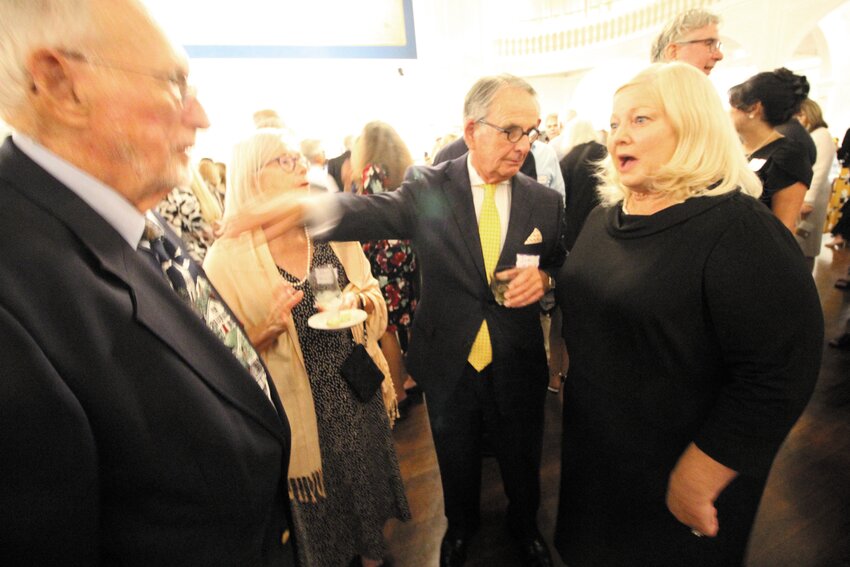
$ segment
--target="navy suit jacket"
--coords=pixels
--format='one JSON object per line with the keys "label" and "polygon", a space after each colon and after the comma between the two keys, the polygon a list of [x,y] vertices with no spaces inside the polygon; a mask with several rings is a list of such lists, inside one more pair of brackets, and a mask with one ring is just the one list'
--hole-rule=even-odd
{"label": "navy suit jacket", "polygon": [[[498,404],[505,408],[527,405],[546,384],[548,372],[537,303],[521,308],[505,308],[496,303],[487,281],[465,155],[433,167],[415,167],[408,170],[404,183],[396,191],[369,196],[341,195],[343,217],[331,236],[332,240],[374,240],[386,238],[411,238],[421,272],[422,288],[414,319],[407,361],[408,370],[427,394],[431,408],[448,400],[463,372],[471,346],[483,320],[487,320],[494,352],[493,369]],[[541,269],[554,274],[567,256],[563,243],[563,208],[560,195],[522,174],[517,174],[511,181],[511,210],[506,240],[499,259],[500,265],[514,265],[517,253],[539,255]],[[542,242],[525,244],[535,228],[542,237]]]}
{"label": "navy suit jacket", "polygon": [[250,375],[159,274],[111,226],[74,193],[33,162],[7,139],[0,151],[0,330],[3,354],[0,358],[0,450],[3,459],[0,492],[0,555],[7,564],[128,565],[276,565],[291,563],[291,546],[280,543],[288,525],[286,476],[289,454],[289,426],[276,393],[271,404]]}

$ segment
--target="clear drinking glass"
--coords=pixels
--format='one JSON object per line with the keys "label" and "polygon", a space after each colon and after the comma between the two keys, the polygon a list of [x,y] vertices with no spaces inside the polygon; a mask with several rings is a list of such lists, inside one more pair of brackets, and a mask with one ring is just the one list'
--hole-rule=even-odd
{"label": "clear drinking glass", "polygon": [[328,264],[318,265],[312,269],[309,276],[310,284],[314,294],[317,307],[322,311],[335,311],[340,308],[342,301],[342,294],[338,284],[337,271],[332,265]]}
{"label": "clear drinking glass", "polygon": [[504,295],[507,290],[509,285],[513,278],[505,279],[500,279],[496,276],[501,272],[514,268],[512,265],[501,265],[496,267],[491,277],[490,287],[496,301],[500,305],[504,305],[505,301]]}

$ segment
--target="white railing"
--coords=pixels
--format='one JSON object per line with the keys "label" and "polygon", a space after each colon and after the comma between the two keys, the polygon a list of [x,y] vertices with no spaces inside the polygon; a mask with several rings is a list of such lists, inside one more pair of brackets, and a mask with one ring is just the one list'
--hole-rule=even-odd
{"label": "white railing", "polygon": [[709,8],[719,0],[660,0],[651,4],[616,14],[610,8],[618,3],[611,3],[606,6],[609,10],[598,9],[578,14],[571,14],[556,18],[535,20],[528,22],[527,31],[522,31],[496,39],[496,54],[502,57],[518,57],[547,54],[574,49],[592,47],[602,43],[621,40],[633,35],[645,32],[650,29],[657,29],[680,12],[692,8]]}

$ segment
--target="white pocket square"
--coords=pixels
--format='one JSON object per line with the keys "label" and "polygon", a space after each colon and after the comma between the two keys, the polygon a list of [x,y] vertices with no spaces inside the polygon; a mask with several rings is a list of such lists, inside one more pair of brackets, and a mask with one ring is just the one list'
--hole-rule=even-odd
{"label": "white pocket square", "polygon": [[543,243],[542,234],[541,234],[538,228],[534,228],[533,230],[527,238],[524,243],[526,245]]}

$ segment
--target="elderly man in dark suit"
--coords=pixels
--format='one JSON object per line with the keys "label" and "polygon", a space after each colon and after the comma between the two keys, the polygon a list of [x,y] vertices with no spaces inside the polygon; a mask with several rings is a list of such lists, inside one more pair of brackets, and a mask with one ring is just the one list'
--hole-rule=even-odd
{"label": "elderly man in dark suit", "polygon": [[3,341],[0,377],[0,453],[3,459],[0,489],[0,557],[8,565],[293,565],[289,536],[286,474],[289,452],[289,426],[273,385],[237,322],[196,265],[184,257],[179,240],[162,233],[146,212],[174,186],[188,180],[189,154],[197,129],[208,126],[206,115],[186,81],[187,65],[137,0],[50,0],[0,3],[0,113],[17,132],[0,147],[0,331]]}
{"label": "elderly man in dark suit", "polygon": [[[548,373],[537,301],[553,284],[551,275],[563,263],[566,254],[563,242],[563,208],[560,195],[518,172],[538,134],[539,108],[533,88],[521,78],[504,75],[480,79],[466,96],[464,139],[470,152],[437,166],[410,169],[402,186],[396,191],[369,196],[339,195],[326,199],[322,207],[308,205],[307,216],[317,223],[316,213],[332,204],[338,214],[334,227],[317,236],[334,240],[411,239],[422,271],[422,291],[414,322],[407,362],[409,371],[424,390],[441,474],[448,528],[441,546],[441,565],[461,565],[465,562],[468,543],[478,528],[481,467],[481,439],[485,430],[492,440],[509,501],[507,522],[529,565],[551,565],[551,558],[535,522],[539,503],[539,467],[542,441],[543,409]],[[521,265],[525,261],[530,265],[499,272],[511,280],[502,306],[489,286],[497,267]]]}

